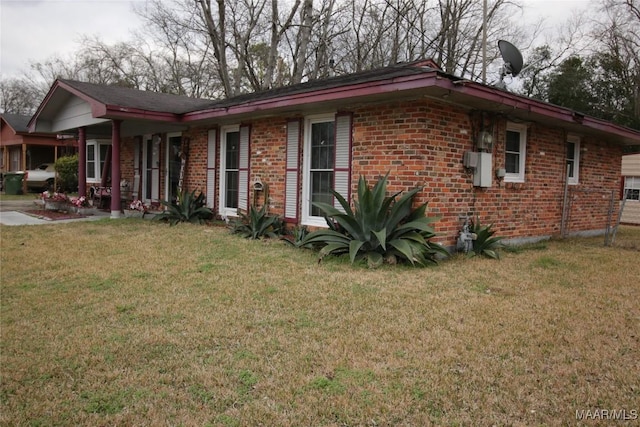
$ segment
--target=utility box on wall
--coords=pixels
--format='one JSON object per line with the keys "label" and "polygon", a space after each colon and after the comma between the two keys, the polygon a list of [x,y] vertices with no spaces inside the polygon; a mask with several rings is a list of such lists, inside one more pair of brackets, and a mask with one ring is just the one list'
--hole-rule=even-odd
{"label": "utility box on wall", "polygon": [[474,173],[473,182],[474,186],[483,187],[487,188],[492,186],[492,154],[488,153],[480,152],[478,155],[477,167],[475,168]]}
{"label": "utility box on wall", "polygon": [[476,152],[469,151],[464,154],[463,162],[464,166],[473,170],[473,185],[479,187],[491,187],[492,183],[492,153]]}

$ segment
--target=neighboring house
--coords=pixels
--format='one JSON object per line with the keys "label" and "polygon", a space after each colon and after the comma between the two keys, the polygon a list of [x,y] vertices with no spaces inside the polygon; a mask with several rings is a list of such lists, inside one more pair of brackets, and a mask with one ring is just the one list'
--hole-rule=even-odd
{"label": "neighboring house", "polygon": [[[442,243],[452,246],[466,216],[479,216],[482,223],[494,223],[498,234],[517,242],[542,239],[553,235],[601,233],[606,227],[619,189],[622,146],[640,144],[640,132],[563,108],[444,73],[431,61],[421,61],[300,84],[223,100],[202,100],[64,80],[56,81],[29,124],[35,132],[79,131],[82,176],[91,184],[102,174],[104,156],[114,159],[109,168],[113,183],[125,179],[133,184],[134,194],[146,201],[174,199],[180,179],[181,161],[187,151],[184,188],[203,190],[211,207],[224,218],[260,199],[259,184],[270,186],[270,213],[281,215],[290,224],[322,227],[326,223],[312,201],[332,201],[331,188],[351,199],[361,174],[371,181],[389,172],[389,191],[404,191],[420,185],[419,201],[429,201],[429,214],[441,217],[435,226]],[[112,193],[112,218],[120,215],[121,190],[115,186]]]}
{"label": "neighboring house", "polygon": [[44,163],[53,163],[59,156],[76,153],[77,149],[77,141],[72,138],[63,138],[53,133],[29,133],[28,124],[31,117],[22,115],[4,113],[0,115],[0,147],[2,151],[0,172],[4,173],[8,172],[23,171],[33,169]]}
{"label": "neighboring house", "polygon": [[640,225],[640,154],[630,154],[622,157],[622,192],[621,196],[626,199],[624,209],[622,213],[621,222],[629,224],[636,224]]}

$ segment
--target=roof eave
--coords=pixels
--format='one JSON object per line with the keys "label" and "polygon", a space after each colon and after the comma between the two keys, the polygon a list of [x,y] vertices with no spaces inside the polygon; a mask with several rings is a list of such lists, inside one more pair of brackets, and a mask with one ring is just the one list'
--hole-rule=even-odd
{"label": "roof eave", "polygon": [[249,101],[234,105],[191,112],[183,115],[183,122],[192,122],[253,113],[311,104],[384,94],[385,93],[398,92],[423,88],[433,85],[438,73],[436,70],[432,72],[409,76],[397,77],[390,79],[344,85],[317,90],[303,91],[298,93],[279,96],[253,101]]}
{"label": "roof eave", "polygon": [[130,108],[125,106],[115,105],[105,105],[105,109],[104,114],[100,117],[104,118],[125,120],[123,119],[138,119],[159,121],[166,122],[182,122],[181,115],[173,113],[153,111],[136,108]]}
{"label": "roof eave", "polygon": [[459,93],[485,100],[493,103],[504,111],[513,110],[518,110],[544,117],[561,121],[567,124],[580,125],[591,130],[615,135],[623,145],[629,145],[640,144],[640,132],[635,130],[600,119],[586,115],[571,109],[515,94],[510,92],[467,80],[459,80],[457,81],[442,81],[441,85]]}

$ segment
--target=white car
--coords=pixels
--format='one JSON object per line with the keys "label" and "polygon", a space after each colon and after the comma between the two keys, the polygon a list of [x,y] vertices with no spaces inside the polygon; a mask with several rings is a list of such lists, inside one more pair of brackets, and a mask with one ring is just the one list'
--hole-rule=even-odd
{"label": "white car", "polygon": [[56,174],[54,164],[52,163],[45,163],[32,170],[27,170],[26,172],[25,178],[28,188],[35,189],[53,189]]}

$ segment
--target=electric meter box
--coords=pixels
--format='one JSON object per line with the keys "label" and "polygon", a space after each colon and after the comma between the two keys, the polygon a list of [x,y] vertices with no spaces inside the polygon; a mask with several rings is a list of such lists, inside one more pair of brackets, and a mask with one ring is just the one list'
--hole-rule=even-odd
{"label": "electric meter box", "polygon": [[481,152],[479,153],[474,153],[478,155],[477,161],[477,165],[474,170],[473,179],[473,186],[488,188],[492,186],[492,153],[487,153]]}

